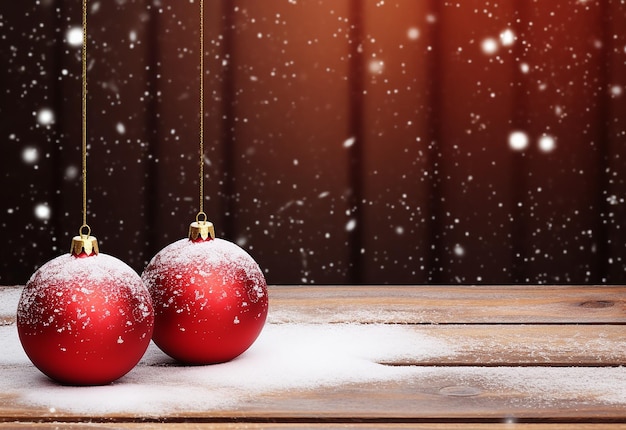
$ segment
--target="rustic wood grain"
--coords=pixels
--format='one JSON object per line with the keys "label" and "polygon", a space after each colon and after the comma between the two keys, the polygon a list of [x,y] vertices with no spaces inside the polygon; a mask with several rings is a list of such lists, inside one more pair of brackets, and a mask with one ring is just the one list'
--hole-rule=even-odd
{"label": "rustic wood grain", "polygon": [[270,288],[270,321],[276,323],[290,322],[309,323],[334,323],[347,322],[415,324],[447,324],[482,323],[517,324],[544,323],[575,324],[582,323],[605,324],[626,323],[626,287],[620,286],[508,286],[343,286],[278,286]]}
{"label": "rustic wood grain", "polygon": [[[158,428],[181,429],[204,428],[372,428],[387,427],[423,429],[494,428],[515,424],[524,429],[554,429],[559,428],[606,429],[624,428],[626,421],[625,395],[626,375],[622,367],[626,363],[625,288],[620,286],[506,286],[396,286],[392,287],[304,286],[271,286],[270,291],[270,325],[323,325],[384,323],[406,343],[406,354],[378,364],[399,371],[398,376],[388,380],[316,386],[301,390],[280,389],[241,400],[234,406],[217,410],[178,410],[152,416],[142,416],[126,413],[101,416],[88,416],[61,410],[51,410],[22,403],[18,393],[0,393],[0,428]],[[0,320],[5,325],[14,325],[14,315],[5,315],[19,297],[20,287],[0,287],[0,299],[3,305]],[[447,348],[445,354],[428,354],[428,341]],[[26,364],[0,366],[0,377],[5,372],[19,372]],[[425,354],[420,353],[420,341],[426,345]]]}
{"label": "rustic wood grain", "polygon": [[[0,429],[53,429],[66,428],[75,430],[110,429],[124,429],[145,430],[158,429],[169,430],[238,429],[320,429],[324,428],[359,429],[378,429],[382,428],[399,429],[432,430],[454,430],[467,429],[469,425],[462,423],[336,423],[243,423],[238,423],[101,423],[65,423],[61,426],[57,423],[0,423]],[[493,430],[507,428],[519,430],[559,430],[564,428],[582,430],[613,430],[626,428],[625,424],[613,423],[598,424],[572,423],[565,424],[561,423],[554,424],[528,423],[472,423],[471,428],[475,430]]]}
{"label": "rustic wood grain", "polygon": [[568,366],[602,367],[626,365],[626,329],[619,325],[442,325],[420,325],[409,328],[418,335],[435,338],[453,346],[455,353],[434,358],[422,357],[409,357],[384,364],[404,366],[416,365],[425,366],[543,366],[555,367]]}
{"label": "rustic wood grain", "polygon": [[[269,323],[387,323],[410,324],[575,324],[626,324],[626,287],[621,286],[390,286],[269,286],[270,306]],[[1,294],[18,298],[20,286],[0,287]],[[0,313],[0,321],[5,325],[15,317],[10,313]]]}
{"label": "rustic wood grain", "polygon": [[[606,401],[596,397],[594,392],[577,391],[561,385],[564,377],[551,369],[538,369],[537,378],[548,379],[555,372],[553,388],[535,388],[506,381],[506,375],[516,369],[509,368],[502,374],[502,369],[484,368],[432,368],[426,368],[416,376],[402,380],[363,384],[350,384],[299,391],[278,392],[243,401],[237,407],[210,411],[186,411],[155,417],[141,417],[130,414],[99,417],[65,414],[61,410],[53,413],[23,409],[19,410],[0,409],[4,421],[21,421],[26,420],[56,422],[113,421],[121,423],[145,420],[155,422],[205,422],[226,423],[231,422],[254,423],[276,422],[281,423],[347,423],[351,422],[378,423],[392,422],[401,423],[479,423],[527,422],[554,423],[626,423],[626,412],[623,403]],[[588,368],[581,371],[577,370],[576,375],[589,379],[594,377],[595,369]],[[615,380],[615,384],[625,384],[623,380]]]}
{"label": "rustic wood grain", "polygon": [[323,429],[335,428],[348,429],[378,429],[382,428],[399,429],[432,430],[457,430],[470,428],[476,430],[514,429],[519,430],[559,430],[564,428],[582,430],[613,430],[626,428],[625,424],[613,423],[598,424],[572,423],[543,424],[539,423],[473,423],[469,426],[463,423],[335,423],[331,422],[327,423],[243,423],[238,423],[101,423],[63,423],[61,427],[60,423],[0,423],[0,429],[53,429],[66,428],[75,430],[110,429],[124,429],[145,430],[158,429],[169,430],[238,429]]}

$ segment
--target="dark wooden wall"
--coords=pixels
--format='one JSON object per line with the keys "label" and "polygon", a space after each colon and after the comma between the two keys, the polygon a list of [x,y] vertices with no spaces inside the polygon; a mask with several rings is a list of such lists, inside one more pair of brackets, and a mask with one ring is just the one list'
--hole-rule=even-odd
{"label": "dark wooden wall", "polygon": [[[205,0],[206,211],[220,235],[248,249],[264,270],[269,283],[625,283],[626,277],[626,5],[620,0],[499,0],[488,2],[473,0]],[[158,249],[183,236],[198,209],[198,5],[196,1],[123,0],[89,2],[89,223],[104,252],[120,257],[139,272]],[[2,145],[0,179],[0,284],[24,283],[37,266],[67,250],[81,223],[80,151],[80,48],[67,43],[67,30],[81,24],[80,0],[40,0],[0,4],[0,141]],[[525,150],[512,150],[508,136],[517,129],[526,133],[530,142]],[[541,136],[554,137],[555,149],[546,153],[537,146]],[[509,29],[515,36],[514,44],[503,44],[499,35]],[[54,113],[51,123],[37,121],[42,109]],[[483,41],[495,40],[496,52],[484,53]],[[38,204],[51,212],[36,215]]]}

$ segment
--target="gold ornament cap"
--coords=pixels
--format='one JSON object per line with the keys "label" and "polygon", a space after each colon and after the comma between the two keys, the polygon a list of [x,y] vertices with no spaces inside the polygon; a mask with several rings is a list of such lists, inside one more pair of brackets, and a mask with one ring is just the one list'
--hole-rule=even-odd
{"label": "gold ornament cap", "polygon": [[191,223],[189,229],[189,238],[191,241],[208,240],[214,239],[215,237],[214,224],[208,221],[207,220],[207,215],[203,212],[199,212],[196,217],[196,221]]}
{"label": "gold ornament cap", "polygon": [[70,253],[73,255],[78,256],[82,254],[86,254],[87,256],[96,255],[99,253],[98,244],[97,239],[93,236],[90,235],[91,231],[90,227],[87,225],[83,225],[79,230],[79,235],[73,237],[71,247]]}

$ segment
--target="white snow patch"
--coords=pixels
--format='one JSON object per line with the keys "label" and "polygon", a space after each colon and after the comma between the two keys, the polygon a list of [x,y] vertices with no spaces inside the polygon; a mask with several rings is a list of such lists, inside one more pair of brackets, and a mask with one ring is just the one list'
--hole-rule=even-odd
{"label": "white snow patch", "polygon": [[0,360],[0,392],[16,396],[18,402],[27,407],[53,408],[60,412],[92,415],[129,412],[133,413],[158,415],[193,410],[215,410],[253,402],[265,393],[339,386],[345,384],[403,379],[417,373],[415,368],[382,365],[378,362],[455,354],[454,347],[445,342],[403,326],[384,325],[336,324],[331,325],[309,324],[268,324],[255,344],[243,355],[228,363],[206,366],[177,366],[152,343],[138,367],[111,385],[95,387],[71,387],[58,385],[48,379],[29,363],[20,347],[15,325],[0,327],[0,340],[6,346]]}

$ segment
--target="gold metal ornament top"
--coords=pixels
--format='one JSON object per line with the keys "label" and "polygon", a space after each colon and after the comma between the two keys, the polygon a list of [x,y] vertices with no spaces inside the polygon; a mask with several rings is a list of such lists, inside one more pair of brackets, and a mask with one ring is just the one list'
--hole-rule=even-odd
{"label": "gold metal ornament top", "polygon": [[90,227],[85,224],[79,230],[79,235],[73,237],[71,247],[70,253],[75,256],[78,256],[84,253],[88,256],[97,255],[99,252],[97,239],[93,236],[90,235],[91,231]]}
{"label": "gold metal ornament top", "polygon": [[189,229],[189,239],[193,241],[214,239],[215,237],[214,225],[211,222],[207,221],[207,215],[203,212],[199,212],[196,217],[196,221],[191,223]]}

